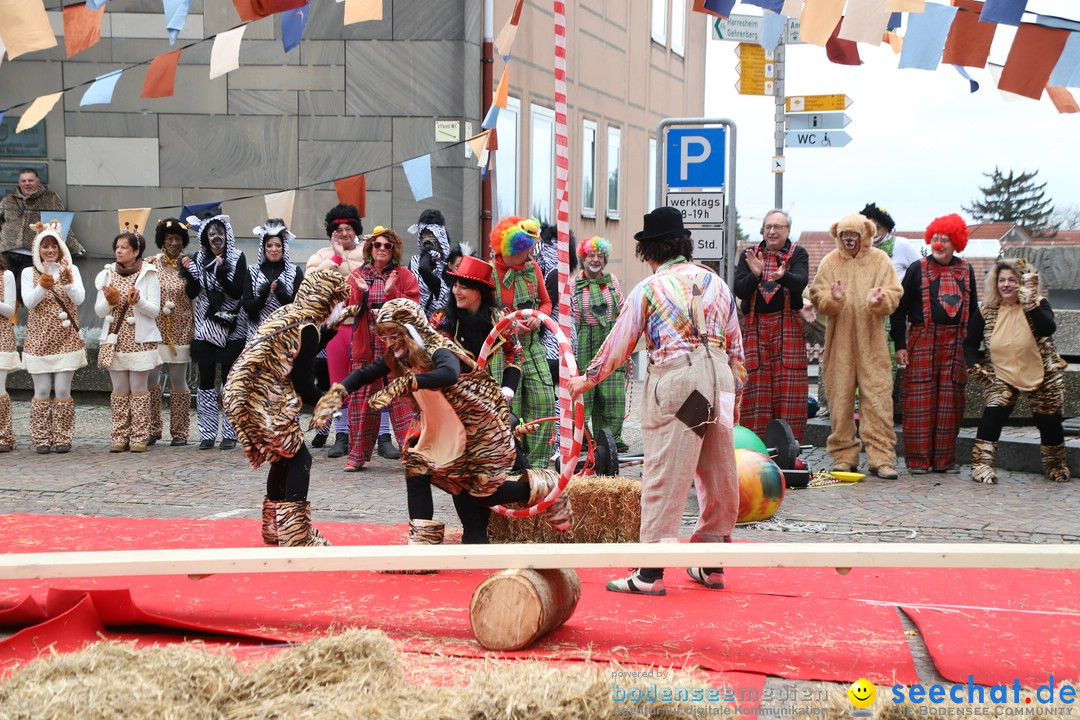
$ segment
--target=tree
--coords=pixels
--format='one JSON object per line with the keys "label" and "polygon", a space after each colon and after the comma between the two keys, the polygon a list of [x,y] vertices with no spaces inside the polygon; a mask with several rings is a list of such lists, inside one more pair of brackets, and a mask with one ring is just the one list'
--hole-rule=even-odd
{"label": "tree", "polygon": [[736,207],[734,217],[736,237],[737,243],[742,244],[750,242],[750,239],[744,231],[741,225],[738,209]]}
{"label": "tree", "polygon": [[1080,230],[1080,205],[1066,205],[1056,207],[1051,217],[1051,224],[1055,226],[1058,230]]}
{"label": "tree", "polygon": [[1036,236],[1053,236],[1057,229],[1052,223],[1054,208],[1045,191],[1046,182],[1036,186],[1035,179],[1038,171],[1016,173],[1011,170],[1006,174],[996,167],[992,173],[983,173],[990,181],[989,187],[980,187],[984,199],[974,201],[971,206],[962,208],[980,222],[1013,222]]}

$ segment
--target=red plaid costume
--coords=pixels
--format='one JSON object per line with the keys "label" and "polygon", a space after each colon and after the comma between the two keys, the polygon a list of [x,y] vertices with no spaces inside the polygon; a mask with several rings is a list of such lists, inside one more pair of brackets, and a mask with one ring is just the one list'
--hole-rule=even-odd
{"label": "red plaid costume", "polygon": [[[963,347],[973,300],[970,283],[971,266],[962,260],[956,265],[942,266],[924,257],[919,264],[922,275],[920,290],[923,322],[910,324],[907,335],[908,363],[905,373],[903,416],[905,460],[908,468],[945,469],[955,464],[957,459],[956,441],[964,410],[967,373]],[[939,296],[949,286],[949,298],[960,317],[959,325],[944,325],[933,321],[931,282],[939,282]],[[940,305],[941,300],[935,296],[934,303]]]}
{"label": "red plaid costume", "polygon": [[788,310],[760,315],[752,310],[743,320],[743,333],[748,379],[740,406],[741,410],[740,423],[760,437],[764,437],[766,427],[773,418],[781,418],[788,422],[797,441],[802,442],[807,421],[808,376],[807,371],[807,358],[802,319],[798,312]]}

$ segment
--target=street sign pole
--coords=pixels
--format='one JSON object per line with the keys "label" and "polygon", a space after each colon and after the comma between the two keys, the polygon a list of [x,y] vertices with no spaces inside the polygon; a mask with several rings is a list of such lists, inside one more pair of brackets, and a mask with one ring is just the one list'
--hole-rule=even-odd
{"label": "street sign pole", "polygon": [[[775,127],[774,133],[775,149],[774,157],[782,158],[784,154],[785,140],[785,112],[786,108],[785,95],[785,63],[786,47],[786,30],[781,36],[775,51],[774,64],[774,85]],[[783,208],[783,180],[784,172],[774,172],[774,208]]]}

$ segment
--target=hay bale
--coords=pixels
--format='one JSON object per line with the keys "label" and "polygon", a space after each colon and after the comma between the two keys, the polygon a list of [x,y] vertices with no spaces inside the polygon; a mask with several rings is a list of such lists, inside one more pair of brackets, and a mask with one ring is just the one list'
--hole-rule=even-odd
{"label": "hay bale", "polygon": [[574,514],[574,528],[568,533],[557,533],[540,517],[519,519],[493,514],[489,523],[489,536],[492,543],[631,543],[639,541],[641,483],[639,479],[616,476],[573,476],[565,491],[569,494]]}

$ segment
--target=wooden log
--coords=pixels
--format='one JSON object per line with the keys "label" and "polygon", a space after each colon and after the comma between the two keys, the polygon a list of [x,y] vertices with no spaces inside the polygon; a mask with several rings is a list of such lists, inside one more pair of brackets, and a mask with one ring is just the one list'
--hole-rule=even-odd
{"label": "wooden log", "polygon": [[477,641],[488,650],[518,650],[526,647],[563,624],[572,616],[581,595],[580,583],[577,573],[571,569],[511,569],[489,576],[474,591],[470,606],[470,623]]}

